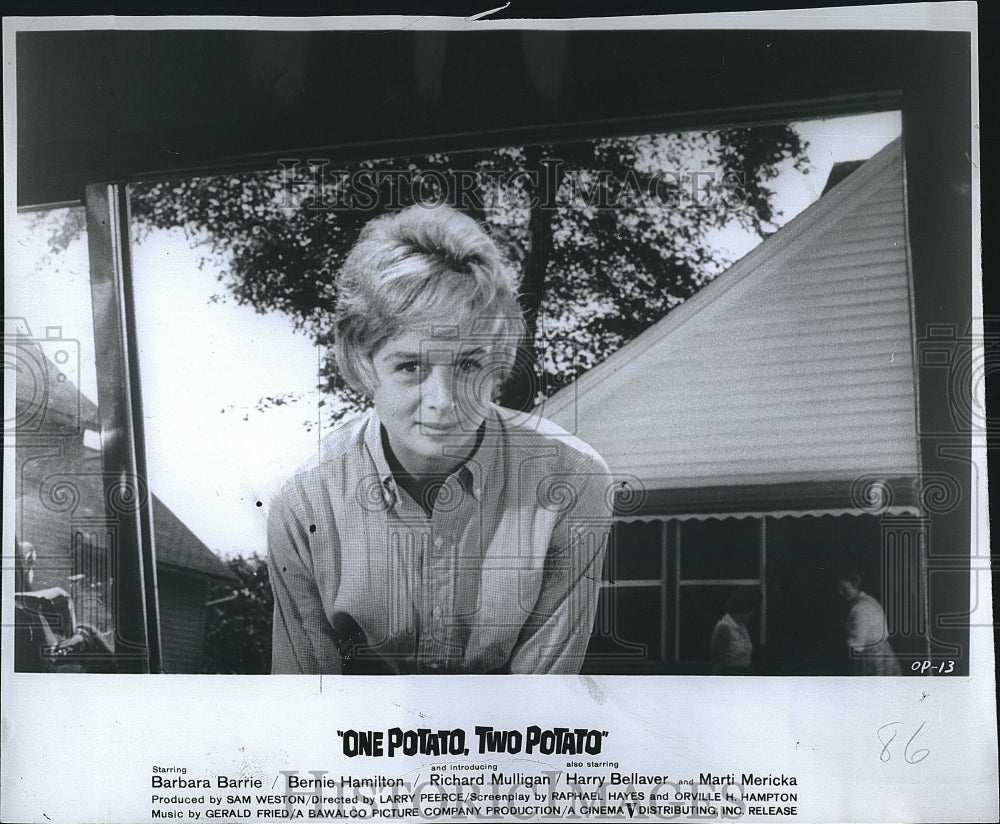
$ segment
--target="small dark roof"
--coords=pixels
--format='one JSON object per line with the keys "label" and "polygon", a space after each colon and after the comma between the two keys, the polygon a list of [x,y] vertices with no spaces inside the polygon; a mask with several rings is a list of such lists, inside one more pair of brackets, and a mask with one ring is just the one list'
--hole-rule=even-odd
{"label": "small dark roof", "polygon": [[856,170],[865,164],[866,160],[853,160],[851,161],[842,161],[834,163],[829,174],[827,181],[821,195],[825,195],[829,191]]}

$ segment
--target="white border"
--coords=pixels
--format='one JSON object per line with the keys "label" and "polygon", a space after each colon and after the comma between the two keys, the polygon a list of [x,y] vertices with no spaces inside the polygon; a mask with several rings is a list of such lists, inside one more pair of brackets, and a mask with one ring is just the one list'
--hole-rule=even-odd
{"label": "white border", "polygon": [[[972,675],[967,679],[862,679],[626,677],[383,679],[200,677],[33,676],[13,673],[10,645],[3,648],[2,820],[75,821],[149,821],[151,765],[187,766],[189,775],[263,776],[268,788],[280,769],[427,777],[430,760],[350,762],[338,753],[337,728],[466,727],[485,724],[509,728],[568,724],[610,730],[602,758],[620,761],[622,772],[668,773],[681,778],[705,771],[784,773],[798,776],[800,821],[927,821],[997,820],[997,742],[992,627],[982,626],[970,633]],[[16,168],[13,38],[16,31],[112,28],[140,30],[257,28],[267,30],[368,29],[628,29],[654,27],[681,29],[892,29],[972,32],[973,66],[978,65],[975,3],[925,4],[661,17],[564,20],[476,20],[436,17],[327,18],[163,17],[8,18],[4,20],[4,145],[7,170]],[[906,732],[923,727],[916,745],[930,752],[921,762],[906,763],[901,732],[889,761],[880,760],[879,727],[897,720]],[[973,527],[983,557],[989,548],[984,444],[977,438],[972,450],[979,494]],[[979,195],[979,173],[973,176],[974,317],[982,317]],[[992,616],[988,558],[981,573],[971,576],[970,595],[979,615]],[[498,764],[511,770],[564,769],[558,757],[510,756]],[[13,510],[5,505],[3,524],[5,558],[13,538]],[[15,205],[15,174],[7,174],[4,187],[5,216]],[[3,603],[4,624],[11,624],[12,598],[7,575]],[[973,77],[973,123],[978,126],[978,78]],[[4,488],[12,490],[13,462],[4,461]],[[15,400],[5,371],[5,416]],[[973,164],[979,169],[980,144],[974,129]]]}

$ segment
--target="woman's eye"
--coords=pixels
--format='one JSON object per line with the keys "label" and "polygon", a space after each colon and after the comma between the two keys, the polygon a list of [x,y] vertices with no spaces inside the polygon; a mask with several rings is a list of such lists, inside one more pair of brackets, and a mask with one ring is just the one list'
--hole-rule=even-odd
{"label": "woman's eye", "polygon": [[419,373],[421,368],[419,362],[412,361],[400,363],[397,367],[397,371],[410,375],[414,375]]}
{"label": "woman's eye", "polygon": [[481,370],[483,366],[479,360],[472,358],[461,359],[459,363],[459,369],[463,372],[472,372]]}

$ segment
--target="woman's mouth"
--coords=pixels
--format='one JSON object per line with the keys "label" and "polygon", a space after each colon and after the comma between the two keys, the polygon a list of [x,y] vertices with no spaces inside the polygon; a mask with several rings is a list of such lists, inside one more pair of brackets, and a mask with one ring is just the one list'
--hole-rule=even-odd
{"label": "woman's mouth", "polygon": [[458,428],[458,423],[438,423],[418,422],[418,427],[422,430],[431,434],[444,434],[456,431]]}

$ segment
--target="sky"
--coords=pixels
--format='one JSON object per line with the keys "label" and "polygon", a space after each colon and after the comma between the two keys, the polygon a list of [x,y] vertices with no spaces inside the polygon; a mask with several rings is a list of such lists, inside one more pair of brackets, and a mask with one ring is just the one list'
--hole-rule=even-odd
{"label": "sky", "polygon": [[[154,231],[133,246],[136,316],[150,489],[209,547],[223,556],[266,554],[266,507],[283,482],[316,450],[320,430],[303,422],[316,419],[318,350],[308,338],[294,331],[288,318],[277,312],[260,314],[251,308],[211,300],[220,290],[216,270],[198,265],[204,251],[192,248],[180,229]],[[74,241],[62,254],[50,255],[47,244],[50,222],[32,230],[29,215],[19,215],[5,234],[5,316],[20,318],[35,337],[45,337],[47,328],[60,327],[63,338],[79,339],[80,361],[66,375],[96,402],[95,360],[85,237]],[[780,226],[818,199],[834,162],[869,158],[902,132],[899,113],[882,113],[793,124],[806,141],[811,168],[803,175],[788,164],[773,182]],[[732,261],[741,257],[761,241],[753,234],[728,228],[709,239]],[[260,398],[288,393],[302,396],[300,400],[261,412],[252,409]],[[50,220],[61,220],[64,214],[53,213]]]}

